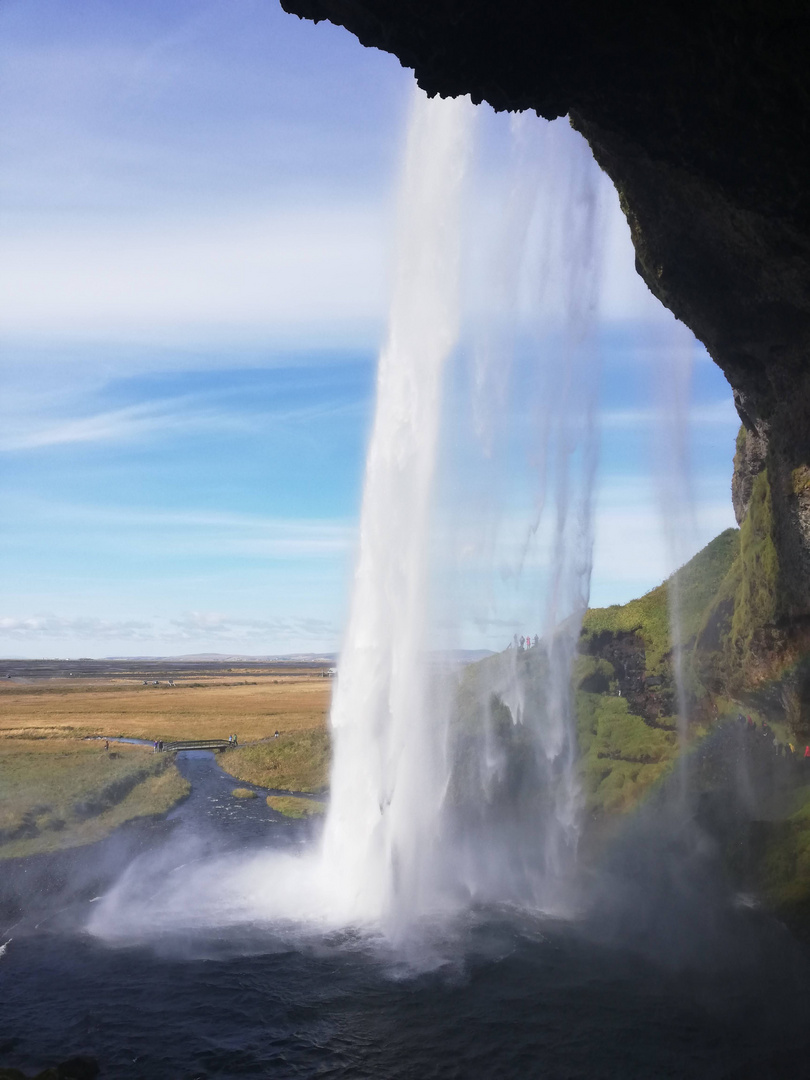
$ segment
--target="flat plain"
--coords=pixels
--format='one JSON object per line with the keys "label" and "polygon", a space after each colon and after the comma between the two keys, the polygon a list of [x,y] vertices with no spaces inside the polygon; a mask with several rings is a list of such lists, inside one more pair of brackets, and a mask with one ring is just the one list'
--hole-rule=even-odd
{"label": "flat plain", "polygon": [[0,858],[33,854],[93,841],[133,817],[163,813],[189,790],[170,758],[152,755],[148,749],[111,742],[109,752],[98,739],[106,737],[170,741],[238,736],[240,748],[219,755],[218,763],[239,779],[283,790],[323,791],[327,783],[329,753],[326,723],[332,686],[320,665],[215,663],[157,666],[86,661],[63,664],[3,661],[0,667]]}

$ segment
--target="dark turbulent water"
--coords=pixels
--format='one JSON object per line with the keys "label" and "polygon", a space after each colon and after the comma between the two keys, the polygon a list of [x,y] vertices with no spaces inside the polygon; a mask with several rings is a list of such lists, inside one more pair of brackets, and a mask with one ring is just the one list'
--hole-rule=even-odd
{"label": "dark turbulent water", "polygon": [[[427,974],[410,971],[366,941],[347,935],[304,939],[293,929],[244,929],[216,937],[189,933],[124,948],[109,948],[80,930],[95,888],[138,850],[161,842],[166,826],[130,832],[72,856],[72,865],[50,860],[6,871],[5,905],[22,902],[10,946],[0,962],[0,1064],[33,1070],[81,1053],[98,1057],[104,1078],[167,1080],[196,1077],[497,1078],[738,1078],[794,1078],[810,1076],[810,1022],[807,957],[779,926],[752,913],[731,915],[731,948],[681,964],[661,960],[616,941],[599,940],[599,918],[582,925],[537,921],[502,912],[476,912],[451,932],[440,951],[444,961]],[[229,783],[206,759],[195,759],[183,766],[195,778],[195,793],[175,820],[174,829],[186,826],[192,814],[207,818],[210,843],[219,849],[257,840],[283,845],[307,842],[307,826],[273,820],[262,801],[235,805],[222,797]]]}

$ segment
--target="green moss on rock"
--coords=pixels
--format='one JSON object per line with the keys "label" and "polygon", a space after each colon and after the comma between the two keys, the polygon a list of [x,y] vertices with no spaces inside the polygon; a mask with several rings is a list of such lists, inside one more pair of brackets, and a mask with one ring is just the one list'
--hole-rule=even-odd
{"label": "green moss on rock", "polygon": [[694,660],[694,669],[701,685],[713,692],[736,696],[753,686],[768,665],[766,639],[778,609],[779,565],[773,538],[772,504],[767,469],[754,477],[749,508],[739,533],[739,552],[729,569],[704,617],[697,638]]}
{"label": "green moss on rock", "polygon": [[628,604],[587,611],[583,623],[581,646],[584,653],[575,666],[574,677],[583,786],[588,808],[595,815],[628,811],[667,772],[679,751],[675,717],[670,604],[677,598],[682,645],[685,655],[684,671],[696,718],[705,710],[704,690],[694,675],[689,660],[694,644],[719,591],[738,557],[741,536],[735,528],[722,533],[663,584]]}
{"label": "green moss on rock", "polygon": [[674,731],[651,727],[643,718],[630,713],[626,698],[579,691],[576,696],[578,738],[581,755],[581,773],[587,810],[591,815],[621,812],[632,808],[669,767],[677,754],[677,737]]}

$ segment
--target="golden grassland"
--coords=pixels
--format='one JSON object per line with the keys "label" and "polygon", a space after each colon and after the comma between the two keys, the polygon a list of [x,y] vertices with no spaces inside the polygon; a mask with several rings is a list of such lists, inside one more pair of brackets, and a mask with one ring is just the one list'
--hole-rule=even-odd
{"label": "golden grassland", "polygon": [[267,796],[266,800],[269,807],[284,816],[299,819],[323,814],[326,809],[326,803],[318,800],[289,796]]}
{"label": "golden grassland", "polygon": [[331,692],[331,682],[319,676],[306,674],[274,681],[248,682],[197,681],[169,687],[134,684],[132,680],[101,682],[48,682],[25,685],[0,684],[0,739],[19,738],[83,737],[95,735],[122,736],[153,740],[204,739],[222,737],[235,732],[242,744],[274,735],[274,731],[324,730]]}
{"label": "golden grassland", "polygon": [[292,673],[283,678],[255,680],[198,679],[173,686],[145,686],[130,679],[51,681],[0,684],[0,858],[23,856],[93,842],[132,818],[165,812],[189,790],[170,757],[152,754],[150,749],[112,742],[109,753],[91,736],[125,737],[167,741],[224,737],[236,732],[241,746],[220,756],[219,763],[239,780],[286,790],[320,791],[326,786],[329,754],[326,722],[332,683],[318,675]]}

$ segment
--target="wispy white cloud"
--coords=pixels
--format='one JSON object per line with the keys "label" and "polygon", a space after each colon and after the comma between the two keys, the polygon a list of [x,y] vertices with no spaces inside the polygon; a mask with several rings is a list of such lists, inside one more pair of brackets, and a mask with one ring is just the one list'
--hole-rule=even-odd
{"label": "wispy white cloud", "polygon": [[66,616],[49,613],[25,616],[0,615],[0,640],[31,642],[70,640],[76,642],[166,642],[208,644],[293,641],[333,641],[339,631],[329,619],[280,615],[275,617],[257,618],[208,612],[190,611],[172,619],[158,618],[150,620],[112,620],[89,616]]}
{"label": "wispy white cloud", "polygon": [[0,435],[0,452],[28,450],[75,443],[120,443],[202,432],[242,432],[259,431],[271,424],[309,423],[329,417],[358,414],[362,405],[358,401],[325,403],[288,408],[256,410],[248,405],[227,407],[227,393],[215,396],[188,395],[150,401],[76,417],[54,417],[59,401],[52,402],[49,416],[44,417],[32,407],[28,413],[19,408],[0,407],[5,415],[5,429]]}
{"label": "wispy white cloud", "polygon": [[245,418],[213,409],[201,410],[182,397],[166,400],[158,400],[97,413],[93,415],[38,424],[34,419],[16,418],[0,436],[0,451],[13,451],[34,449],[63,444],[129,441],[155,435],[215,429],[222,430],[239,430],[245,428]]}
{"label": "wispy white cloud", "polygon": [[[665,520],[654,500],[643,489],[636,494],[630,484],[624,490],[619,486],[603,500],[597,510],[593,576],[593,604],[623,603],[657,585],[678,567],[672,563],[678,552],[684,560],[689,558],[725,529],[736,527],[730,499],[706,498],[696,500],[694,504],[694,521],[687,527],[682,523]],[[673,529],[682,529],[677,545],[673,543]]]}
{"label": "wispy white cloud", "polygon": [[170,626],[164,635],[185,640],[209,639],[219,641],[242,641],[256,639],[267,640],[268,636],[281,637],[330,639],[336,637],[337,629],[333,623],[324,619],[300,617],[250,618],[225,615],[220,613],[192,611],[170,621]]}
{"label": "wispy white cloud", "polygon": [[87,616],[66,617],[48,614],[21,617],[0,616],[0,638],[15,640],[64,639],[85,640],[91,638],[97,640],[147,640],[153,635],[152,623],[134,620],[119,621]]}

